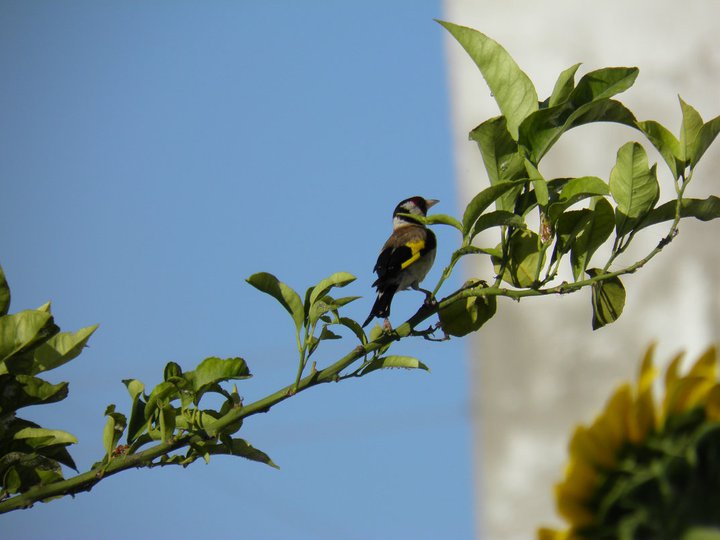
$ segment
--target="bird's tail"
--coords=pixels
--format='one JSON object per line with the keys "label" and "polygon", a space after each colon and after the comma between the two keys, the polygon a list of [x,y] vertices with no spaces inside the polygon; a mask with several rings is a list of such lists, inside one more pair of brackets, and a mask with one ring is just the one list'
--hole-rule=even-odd
{"label": "bird's tail", "polygon": [[390,306],[395,293],[397,292],[397,285],[392,286],[378,290],[377,297],[375,302],[368,317],[362,325],[363,328],[368,325],[371,320],[376,317],[381,318],[387,318],[390,313]]}

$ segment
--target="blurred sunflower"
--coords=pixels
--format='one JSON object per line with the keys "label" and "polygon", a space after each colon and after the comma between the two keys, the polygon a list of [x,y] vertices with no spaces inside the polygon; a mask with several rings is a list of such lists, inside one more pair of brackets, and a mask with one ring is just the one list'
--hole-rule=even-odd
{"label": "blurred sunflower", "polygon": [[563,479],[555,488],[557,510],[569,525],[567,530],[539,529],[538,540],[591,540],[598,539],[643,540],[647,539],[698,540],[720,540],[720,382],[718,378],[718,361],[715,348],[711,348],[701,355],[686,374],[680,374],[681,354],[672,360],[665,373],[663,395],[656,401],[653,387],[658,373],[653,362],[654,347],[650,346],[642,361],[637,382],[624,384],[617,388],[600,414],[590,426],[577,426],[569,444],[569,461]]}

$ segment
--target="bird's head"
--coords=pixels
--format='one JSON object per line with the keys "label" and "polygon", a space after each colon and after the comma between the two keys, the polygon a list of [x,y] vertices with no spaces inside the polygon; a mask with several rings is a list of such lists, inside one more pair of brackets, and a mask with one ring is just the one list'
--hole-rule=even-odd
{"label": "bird's head", "polygon": [[433,199],[428,199],[418,196],[414,196],[400,202],[396,207],[393,213],[393,224],[395,228],[405,225],[419,223],[419,221],[413,219],[412,215],[426,216],[429,208],[440,201]]}

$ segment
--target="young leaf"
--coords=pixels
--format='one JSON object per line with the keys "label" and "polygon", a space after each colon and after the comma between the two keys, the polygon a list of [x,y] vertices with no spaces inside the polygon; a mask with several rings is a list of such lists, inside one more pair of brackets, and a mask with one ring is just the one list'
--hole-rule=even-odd
{"label": "young leaf", "polygon": [[0,316],[3,316],[7,314],[9,310],[11,295],[10,291],[2,266],[0,266]]}
{"label": "young leaf", "polygon": [[657,202],[659,195],[659,186],[656,174],[656,167],[649,168],[647,156],[643,147],[635,142],[629,142],[622,146],[617,153],[617,161],[610,174],[610,193],[617,204],[616,217],[616,229],[618,237],[629,233],[635,225],[650,212]]}
{"label": "young leaf", "polygon": [[502,113],[506,117],[508,133],[517,141],[519,125],[527,116],[538,109],[538,97],[534,85],[527,75],[523,72],[505,49],[495,41],[478,31],[473,29],[456,25],[448,22],[437,21],[449,31],[468,53],[479,68],[489,87]]}
{"label": "young leaf", "polygon": [[297,332],[299,332],[303,325],[305,320],[305,313],[303,304],[298,294],[291,288],[279,280],[271,274],[265,272],[261,272],[251,275],[246,281],[259,290],[274,297],[288,312],[292,316]]}
{"label": "young leaf", "polygon": [[544,208],[549,203],[549,196],[547,183],[533,163],[526,159],[524,160],[525,166],[529,179],[532,181],[536,197],[536,202]]}
{"label": "young leaf", "polygon": [[608,238],[612,232],[615,225],[615,215],[611,204],[604,198],[600,198],[593,201],[591,208],[592,212],[591,216],[585,223],[582,229],[577,236],[571,250],[571,262],[574,278],[576,281],[582,276],[594,253]]}
{"label": "young leaf", "polygon": [[319,282],[313,289],[310,295],[310,305],[314,304],[319,299],[326,295],[334,287],[343,287],[350,283],[356,279],[352,274],[345,272],[338,272]]}
{"label": "young leaf", "polygon": [[373,360],[361,371],[360,375],[362,376],[373,371],[390,368],[419,369],[429,371],[428,367],[416,358],[408,356],[396,356],[392,356],[380,357]]}
{"label": "young leaf", "polygon": [[[593,283],[592,288],[592,301],[593,313],[592,328],[595,330],[613,322],[620,316],[623,310],[626,296],[624,287],[618,277],[614,277],[606,280]],[[592,278],[602,273],[600,269],[592,269],[587,272]]]}
{"label": "young leaf", "polygon": [[[427,216],[423,216],[413,215],[412,218],[421,222],[426,225],[432,225],[439,224],[448,225],[457,229],[462,232],[462,226],[460,222],[455,218],[451,216],[444,214],[432,214]],[[404,216],[408,214],[400,214]]]}
{"label": "young leaf", "polygon": [[548,100],[549,107],[553,107],[566,101],[575,87],[574,82],[574,77],[577,70],[581,64],[577,63],[561,73],[556,82],[552,93]]}

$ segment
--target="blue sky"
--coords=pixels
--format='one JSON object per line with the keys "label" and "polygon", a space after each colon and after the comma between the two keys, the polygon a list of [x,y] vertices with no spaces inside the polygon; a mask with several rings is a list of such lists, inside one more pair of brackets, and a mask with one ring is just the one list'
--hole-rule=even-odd
{"label": "blue sky", "polygon": [[[52,300],[56,320],[65,331],[101,323],[86,352],[48,378],[71,381],[69,399],[25,414],[46,427],[69,430],[81,440],[71,451],[82,471],[101,458],[105,405],[112,403],[128,413],[129,400],[121,379],[138,378],[150,387],[161,381],[164,363],[171,360],[190,370],[207,356],[244,356],[255,377],[239,383],[239,391],[250,402],[292,382],[296,367],[292,321],[279,305],[244,282],[252,272],[269,271],[300,291],[336,271],[349,271],[359,278],[343,292],[365,297],[347,307],[346,315],[363,321],[372,303],[371,272],[378,250],[390,230],[390,214],[397,201],[416,194],[441,199],[437,212],[457,214],[442,30],[432,19],[442,16],[440,1],[352,2],[29,2],[4,0],[0,5],[0,259],[13,291],[13,312]],[[421,357],[433,372],[387,371],[356,381],[317,387],[245,422],[243,437],[269,454],[282,470],[223,456],[185,470],[161,469],[129,471],[100,482],[91,492],[0,517],[0,528],[8,538],[193,538],[220,535],[262,539],[472,538],[473,530],[472,460],[466,354],[461,340],[438,344],[417,340],[400,343],[394,352]],[[434,284],[457,239],[449,229],[440,227],[438,260],[426,283]],[[392,317],[397,323],[415,311],[423,295],[408,291],[397,296]],[[354,346],[348,337],[317,358],[327,364]]]}

